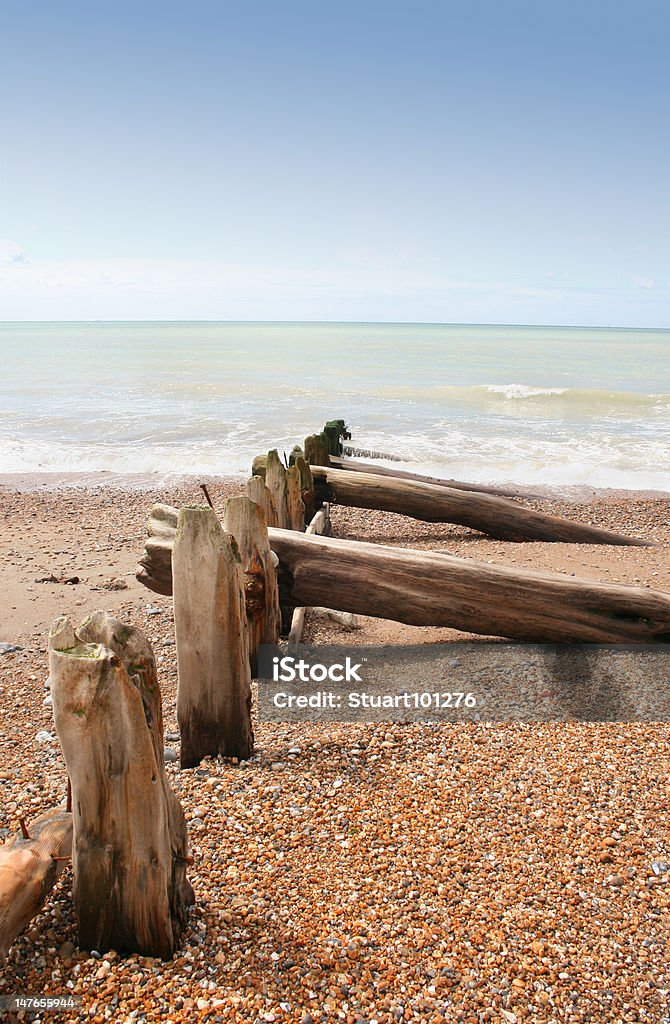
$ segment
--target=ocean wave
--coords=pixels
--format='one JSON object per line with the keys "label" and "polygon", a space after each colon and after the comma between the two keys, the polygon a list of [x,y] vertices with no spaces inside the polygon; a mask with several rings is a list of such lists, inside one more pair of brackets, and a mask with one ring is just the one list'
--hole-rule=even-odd
{"label": "ocean wave", "polygon": [[[417,431],[385,430],[354,431],[356,440],[367,449],[398,454],[404,461],[389,463],[392,468],[405,469],[432,476],[468,480],[474,483],[513,483],[521,485],[585,485],[596,487],[667,490],[670,441],[655,437],[598,435],[587,438],[572,433],[553,439],[531,433],[511,437],[475,436],[453,429],[431,437]],[[292,445],[268,438],[186,441],[166,443],[158,438],[139,444],[87,443],[27,440],[16,437],[0,437],[0,473],[84,473],[210,475],[248,475],[253,457],[273,445],[288,452]]]}

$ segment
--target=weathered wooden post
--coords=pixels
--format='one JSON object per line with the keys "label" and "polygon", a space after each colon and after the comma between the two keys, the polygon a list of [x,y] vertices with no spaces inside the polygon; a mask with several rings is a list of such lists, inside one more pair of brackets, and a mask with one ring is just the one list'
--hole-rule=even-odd
{"label": "weathered wooden post", "polygon": [[292,529],[292,510],[289,493],[289,483],[287,479],[287,472],[279,457],[277,450],[273,449],[267,454],[265,466],[265,483],[272,495],[277,510],[278,528]]}
{"label": "weathered wooden post", "polygon": [[299,446],[295,446],[289,458],[289,462],[291,466],[297,466],[300,474],[300,479],[301,495],[304,506],[305,527],[313,520],[315,510],[315,501],[314,484],[310,466],[305,458],[303,450]]}
{"label": "weathered wooden post", "polygon": [[250,663],[252,676],[256,675],[258,650],[261,643],[275,644],[279,638],[280,620],[278,589],[273,555],[271,551],[263,509],[247,496],[236,496],[227,500],[224,513],[224,529],[236,539],[244,572],[245,602],[249,633]]}
{"label": "weathered wooden post", "polygon": [[255,474],[247,481],[246,490],[248,497],[263,509],[265,516],[266,527],[278,527],[278,519],[277,512],[273,497],[265,483],[265,479],[264,464],[263,465],[263,475]]}
{"label": "weathered wooden post", "polygon": [[208,506],[187,506],[179,512],[172,559],[174,610],[178,674],[177,714],[181,735],[181,767],[195,767],[206,755],[247,758],[253,753],[253,732],[251,720],[251,696],[248,631],[246,621],[244,577],[239,549],[235,539],[224,531],[214,511]]}
{"label": "weathered wooden post", "polygon": [[346,429],[345,421],[342,419],[327,421],[322,431],[327,440],[328,448],[328,454],[334,456],[341,456],[343,451],[342,438],[350,439],[351,435]]}
{"label": "weathered wooden post", "polygon": [[[316,513],[305,531],[307,535],[322,535],[327,534],[330,530],[330,508],[327,503]],[[301,640],[305,617],[306,609],[303,605],[303,607],[297,607],[293,610],[290,629],[288,639],[289,646],[294,646],[299,644]]]}
{"label": "weathered wooden post", "polygon": [[72,815],[68,810],[48,810],[26,826],[22,821],[22,830],[0,847],[0,964],[4,961],[10,947],[15,939],[25,928],[32,918],[38,914],[45,902],[50,891],[70,859],[72,843]]}
{"label": "weathered wooden post", "polygon": [[186,877],[188,850],[186,826],[181,806],[167,784],[163,763],[163,737],[160,692],[152,650],[142,632],[98,611],[75,630],[65,616],[55,620],[49,638],[54,718],[72,784],[74,897],[81,948],[133,952],[166,958],[173,956],[194,893]]}
{"label": "weathered wooden post", "polygon": [[304,447],[305,458],[310,466],[329,466],[329,438],[323,433],[311,435],[305,438]]}
{"label": "weathered wooden post", "polygon": [[289,516],[290,528],[302,532],[305,530],[305,505],[302,498],[302,488],[301,473],[298,465],[293,465],[286,471],[287,503]]}

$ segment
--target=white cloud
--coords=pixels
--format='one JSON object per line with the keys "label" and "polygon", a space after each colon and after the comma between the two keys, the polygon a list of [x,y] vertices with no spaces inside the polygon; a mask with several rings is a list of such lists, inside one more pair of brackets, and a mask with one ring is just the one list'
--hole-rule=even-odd
{"label": "white cloud", "polygon": [[636,273],[632,273],[631,278],[632,282],[635,287],[648,290],[655,288],[655,281],[648,277]]}

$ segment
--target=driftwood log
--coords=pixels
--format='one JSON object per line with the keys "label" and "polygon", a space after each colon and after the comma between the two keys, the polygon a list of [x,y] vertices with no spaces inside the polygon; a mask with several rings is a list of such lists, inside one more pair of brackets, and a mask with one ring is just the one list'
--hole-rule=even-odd
{"label": "driftwood log", "polygon": [[184,814],[164,775],[161,700],[154,657],[149,643],[140,631],[122,623],[99,611],[74,630],[68,618],[56,619],[49,640],[54,718],[71,781],[73,820],[73,894],[82,949],[114,950],[168,958],[174,954],[194,893],[187,879],[188,844]]}
{"label": "driftwood log", "polygon": [[[326,607],[413,624],[451,627],[476,634],[540,642],[647,643],[670,642],[670,595],[645,588],[601,583],[556,573],[509,568],[443,554],[311,536],[272,528],[268,531],[270,546],[279,559],[280,600],[296,607]],[[155,572],[163,589],[169,575],[169,550],[148,539],[140,580],[152,587]]]}
{"label": "driftwood log", "polygon": [[174,612],[178,676],[177,713],[181,736],[181,766],[187,768],[194,767],[207,755],[246,758],[253,754],[253,732],[251,720],[251,677],[243,569],[237,543],[222,527],[214,511],[207,506],[186,506],[179,513],[172,557],[174,580]]}
{"label": "driftwood log", "polygon": [[495,495],[502,497],[519,497],[537,500],[547,500],[545,495],[525,491],[520,488],[506,488],[490,486],[428,476],[383,466],[374,466],[366,462],[352,458],[331,456],[329,461],[333,468],[362,473],[367,473],[423,483],[427,483],[455,489]]}
{"label": "driftwood log", "polygon": [[65,810],[51,810],[36,818],[0,847],[0,964],[4,961],[10,947],[16,938],[43,907],[49,893],[71,857],[72,839],[72,814]]}
{"label": "driftwood log", "polygon": [[[325,505],[315,514],[306,530],[306,535],[323,535],[328,533],[330,528],[329,511],[329,506]],[[301,640],[305,617],[306,609],[303,605],[294,609],[292,616],[291,625],[288,640],[289,645],[293,646],[299,644]]]}
{"label": "driftwood log", "polygon": [[317,499],[347,506],[392,512],[429,522],[447,522],[470,527],[496,539],[512,541],[540,541],[603,544],[626,546],[649,546],[649,542],[528,509],[513,501],[492,495],[468,492],[434,484],[383,476],[376,473],[362,473],[315,466],[312,471]]}
{"label": "driftwood log", "polygon": [[279,596],[274,562],[269,543],[264,513],[261,507],[247,496],[235,496],[227,500],[224,512],[224,529],[236,539],[244,573],[245,602],[249,635],[249,653],[251,674],[255,677],[257,670],[258,649],[261,643],[272,644],[278,642],[280,627]]}

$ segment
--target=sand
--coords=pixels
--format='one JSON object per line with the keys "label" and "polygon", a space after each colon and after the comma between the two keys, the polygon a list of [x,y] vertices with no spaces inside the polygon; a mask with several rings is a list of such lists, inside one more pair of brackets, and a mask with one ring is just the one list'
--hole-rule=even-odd
{"label": "sand", "polygon": [[[95,957],[77,951],[67,869],[43,912],[14,946],[0,974],[0,993],[71,993],[83,1003],[55,1019],[104,1021],[203,1020],[222,1021],[502,1021],[647,1021],[659,1024],[669,1012],[668,889],[670,854],[668,765],[670,726],[569,724],[541,726],[258,725],[256,757],[242,766],[211,760],[189,773],[170,763],[166,770],[189,818],[196,903],[180,955],[167,965],[144,958]],[[0,715],[1,837],[63,798],[67,779],[57,741],[37,742],[38,731],[54,731],[47,695],[46,632],[55,615],[104,608],[145,629],[158,656],[168,745],[178,749],[175,709],[176,677],[171,600],[148,593],[133,577],[151,501],[200,501],[199,479],[6,478],[0,482],[0,641],[22,648],[0,656]],[[530,566],[670,591],[670,500],[668,495],[571,491],[535,507],[658,541],[653,549],[501,543],[457,527],[422,524],[394,515],[334,509],[335,535],[438,550],[509,565]],[[305,638],[357,642],[463,639],[465,634],[364,619],[355,634],[308,614]],[[210,479],[207,483],[217,505],[241,488],[242,481]]]}

